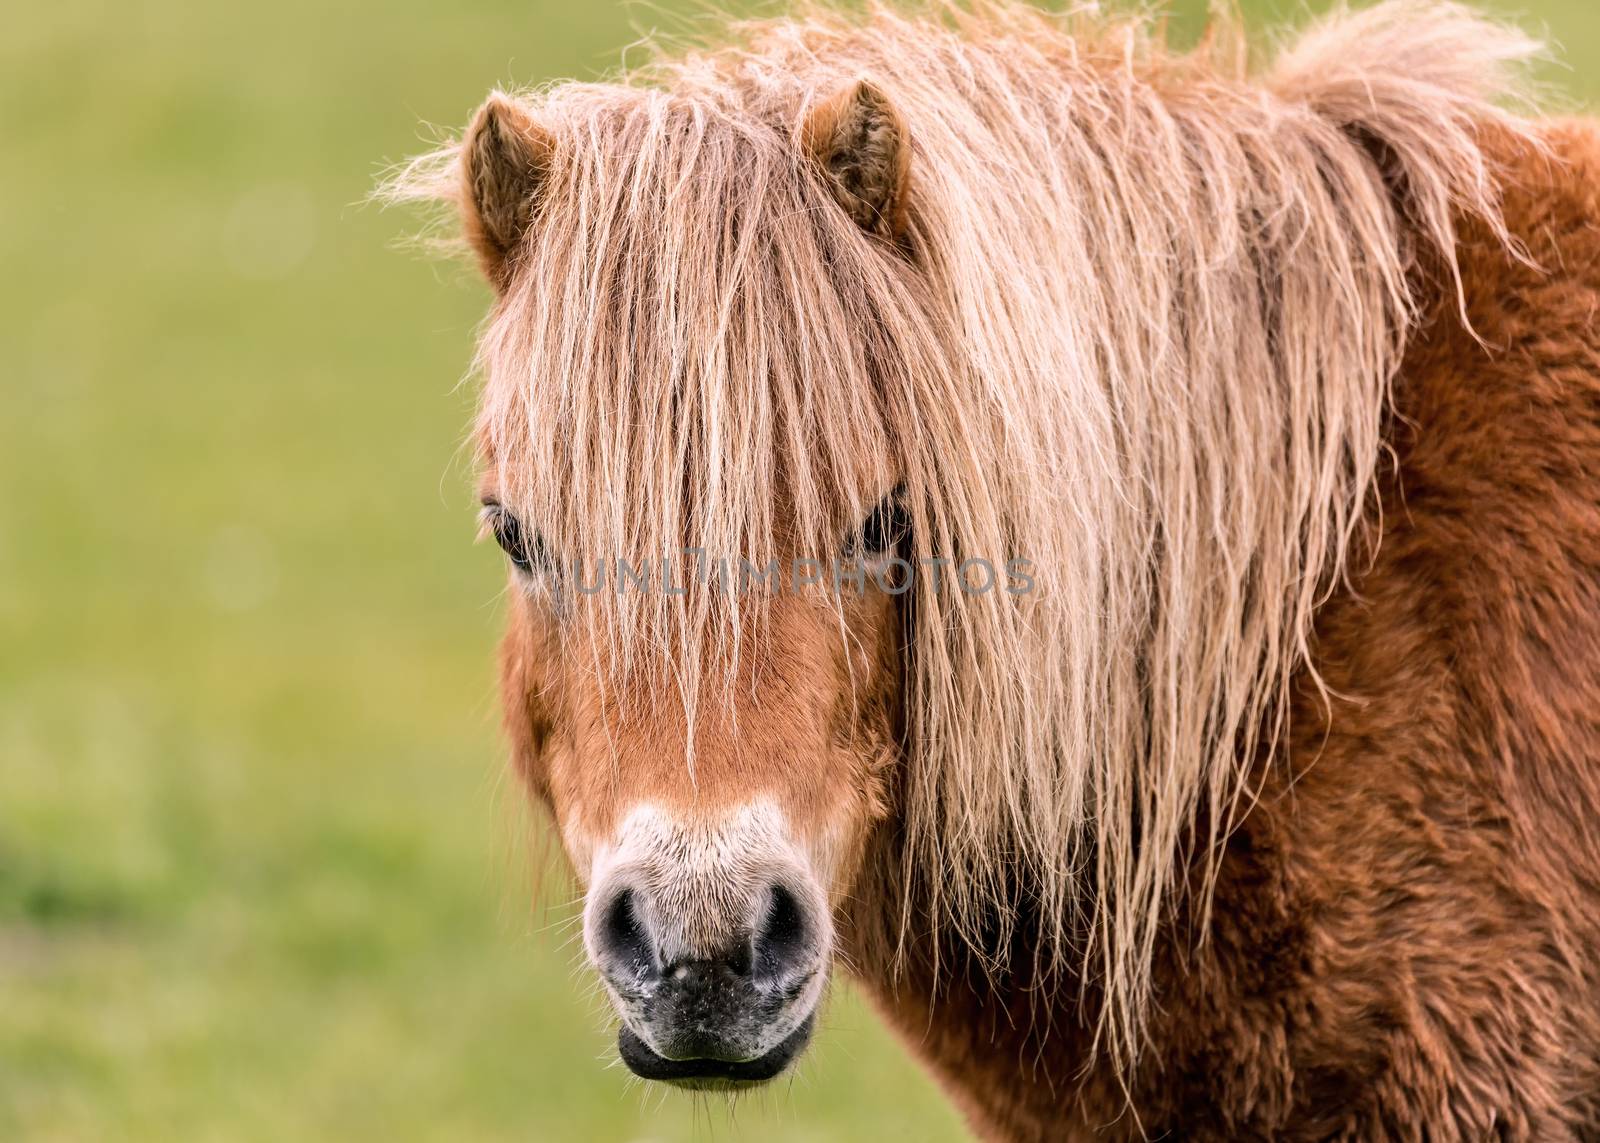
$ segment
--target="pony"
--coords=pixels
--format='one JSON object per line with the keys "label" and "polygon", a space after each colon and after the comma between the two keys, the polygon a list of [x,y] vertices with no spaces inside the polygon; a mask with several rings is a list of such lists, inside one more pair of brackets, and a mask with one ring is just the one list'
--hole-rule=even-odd
{"label": "pony", "polygon": [[478,347],[482,524],[507,552],[512,590],[499,674],[512,762],[532,801],[546,807],[584,893],[583,944],[618,1013],[620,1057],[637,1075],[689,1088],[739,1090],[781,1074],[806,1048],[832,970],[849,972],[985,1138],[1598,1138],[1600,1126],[1600,143],[1593,125],[1536,115],[1523,74],[1537,43],[1447,2],[1402,0],[1320,19],[1261,59],[1232,22],[1179,50],[1148,17],[971,0],[844,12],[823,7],[721,28],[701,47],[666,49],[618,80],[489,95],[463,135],[397,173],[389,196],[444,204],[495,293]]}

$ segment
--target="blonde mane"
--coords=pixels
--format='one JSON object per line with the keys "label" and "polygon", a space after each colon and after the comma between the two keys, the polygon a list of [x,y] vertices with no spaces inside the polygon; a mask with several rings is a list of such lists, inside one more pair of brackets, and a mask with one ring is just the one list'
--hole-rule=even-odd
{"label": "blonde mane", "polygon": [[[1258,69],[1234,30],[1174,53],[1147,21],[984,2],[919,11],[817,12],[734,27],[716,50],[659,59],[616,84],[568,84],[519,97],[556,141],[519,273],[483,333],[481,439],[506,497],[562,552],[590,558],[695,548],[746,555],[828,550],[892,485],[903,485],[918,556],[1026,556],[1039,580],[1023,597],[917,586],[907,684],[906,862],[935,894],[933,920],[990,951],[1008,945],[1007,885],[1027,884],[1046,939],[1039,954],[1105,995],[1101,1031],[1120,1060],[1137,1052],[1157,931],[1178,892],[1207,893],[1184,870],[1214,870],[1216,848],[1249,796],[1247,774],[1283,737],[1285,688],[1310,663],[1312,614],[1343,569],[1372,488],[1389,385],[1416,320],[1423,257],[1453,287],[1456,218],[1475,215],[1505,241],[1481,133],[1527,129],[1501,106],[1535,43],[1446,3],[1396,3],[1320,21]],[[833,202],[800,143],[808,108],[864,76],[907,121],[914,148],[906,249],[866,237]],[[596,596],[584,609],[591,635],[633,665],[670,646],[686,705],[704,669],[760,630],[760,600],[656,593]],[[416,161],[390,187],[396,197],[455,199],[454,149]]]}

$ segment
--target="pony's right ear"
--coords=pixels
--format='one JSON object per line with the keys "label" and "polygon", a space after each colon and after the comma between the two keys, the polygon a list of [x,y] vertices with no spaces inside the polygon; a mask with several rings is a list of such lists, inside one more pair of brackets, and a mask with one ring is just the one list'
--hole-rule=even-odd
{"label": "pony's right ear", "polygon": [[497,289],[504,290],[509,283],[517,254],[535,214],[539,187],[548,172],[554,148],[553,138],[522,106],[504,93],[494,92],[477,112],[461,144],[462,226],[486,276]]}

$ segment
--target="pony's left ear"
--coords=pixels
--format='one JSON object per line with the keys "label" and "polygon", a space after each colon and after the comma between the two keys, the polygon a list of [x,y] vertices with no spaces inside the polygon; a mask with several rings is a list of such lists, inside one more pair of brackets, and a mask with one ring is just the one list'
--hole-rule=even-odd
{"label": "pony's left ear", "polygon": [[486,276],[501,291],[509,284],[517,253],[534,218],[539,188],[548,172],[554,147],[553,137],[518,102],[505,94],[495,91],[478,111],[461,144],[462,226]]}
{"label": "pony's left ear", "polygon": [[836,200],[863,230],[890,241],[899,239],[905,232],[907,191],[910,179],[911,142],[906,124],[885,94],[865,79],[852,84],[811,108],[802,130],[802,142],[818,163]]}

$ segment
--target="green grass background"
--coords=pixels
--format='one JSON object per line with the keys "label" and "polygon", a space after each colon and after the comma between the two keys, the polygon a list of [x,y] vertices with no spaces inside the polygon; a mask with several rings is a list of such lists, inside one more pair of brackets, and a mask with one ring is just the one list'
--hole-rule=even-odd
{"label": "green grass background", "polygon": [[[612,1062],[611,1024],[578,962],[567,881],[558,872],[533,893],[540,830],[501,773],[490,664],[503,574],[495,551],[471,546],[474,503],[458,451],[473,395],[460,380],[487,294],[468,274],[393,249],[416,220],[358,206],[382,164],[421,149],[420,122],[457,126],[492,84],[600,74],[673,9],[545,0],[370,4],[54,1],[10,7],[0,21],[0,863],[0,1140],[959,1139],[957,1116],[845,986],[835,991],[816,1048],[792,1080],[734,1107],[641,1088]],[[1549,0],[1520,13],[1562,42],[1569,68],[1549,75],[1578,100],[1599,94],[1600,13],[1590,0]],[[1177,27],[1192,33],[1200,4],[1183,3]]]}

